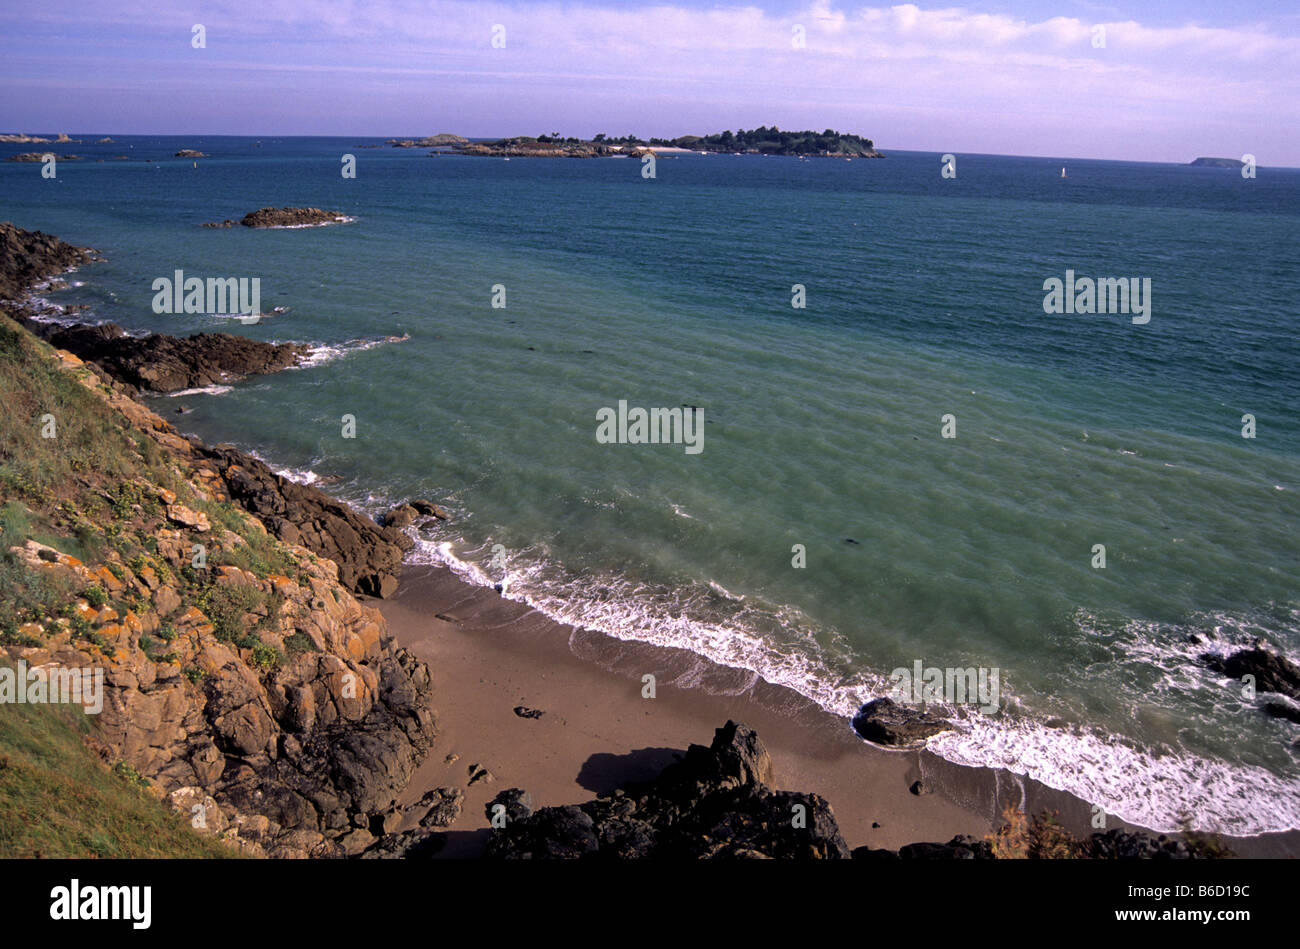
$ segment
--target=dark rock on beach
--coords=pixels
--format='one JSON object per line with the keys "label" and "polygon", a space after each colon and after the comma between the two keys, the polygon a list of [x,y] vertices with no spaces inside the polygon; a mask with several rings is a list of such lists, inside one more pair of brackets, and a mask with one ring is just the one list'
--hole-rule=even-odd
{"label": "dark rock on beach", "polygon": [[772,790],[773,762],[755,732],[746,725],[730,722],[716,731],[711,747],[692,745],[680,761],[668,766],[655,780],[630,786],[585,804],[545,808],[493,830],[488,846],[489,858],[728,858],[735,859],[794,858],[799,859],[846,858],[850,855],[828,803],[817,795]]}
{"label": "dark rock on beach", "polygon": [[859,737],[880,745],[897,746],[917,743],[932,735],[952,727],[951,723],[941,717],[917,708],[898,705],[886,696],[865,704],[859,711],[852,721],[852,727]]}
{"label": "dark rock on beach", "polygon": [[461,814],[463,809],[464,793],[460,788],[442,787],[427,792],[411,809],[424,812],[419,822],[422,828],[444,828],[450,826]]}
{"label": "dark rock on beach", "polygon": [[484,812],[489,822],[499,821],[500,816],[504,816],[507,822],[511,822],[526,819],[532,815],[532,799],[527,791],[517,788],[511,788],[501,792],[491,801],[485,805]]}
{"label": "dark rock on beach", "polygon": [[542,710],[521,706],[514,707],[513,711],[518,717],[528,719],[539,719],[546,713]]}

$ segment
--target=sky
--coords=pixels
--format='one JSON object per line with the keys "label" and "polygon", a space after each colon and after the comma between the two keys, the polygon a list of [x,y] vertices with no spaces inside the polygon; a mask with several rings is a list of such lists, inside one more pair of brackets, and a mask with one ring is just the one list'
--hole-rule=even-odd
{"label": "sky", "polygon": [[[1187,162],[1198,156],[1255,157],[1260,165],[1300,167],[1300,0],[1111,0],[1013,0],[969,5],[875,4],[841,0],[494,2],[459,0],[151,0],[139,3],[0,0],[0,131],[139,134],[414,136],[451,132],[471,137],[558,133],[586,138],[597,134],[671,137],[766,125],[789,129],[837,129],[870,138],[882,149]],[[205,46],[195,49],[194,25],[202,25]]]}

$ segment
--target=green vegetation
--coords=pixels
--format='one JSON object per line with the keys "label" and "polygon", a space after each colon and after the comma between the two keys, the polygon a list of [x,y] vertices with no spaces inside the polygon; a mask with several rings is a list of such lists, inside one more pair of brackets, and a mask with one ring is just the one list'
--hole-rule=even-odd
{"label": "green vegetation", "polygon": [[161,454],[144,434],[127,430],[127,424],[83,387],[72,374],[61,369],[48,348],[23,331],[6,316],[0,315],[0,402],[6,409],[5,439],[0,444],[0,499],[19,498],[41,507],[49,506],[55,498],[70,498],[79,491],[78,475],[89,472],[119,482],[147,474],[165,485],[171,475],[162,469]]}
{"label": "green vegetation", "polygon": [[210,557],[210,565],[232,565],[251,572],[261,579],[273,575],[291,575],[297,572],[297,563],[282,544],[269,535],[255,527],[250,529],[249,520],[230,505],[202,501],[196,506],[209,516],[210,521],[231,533],[244,538],[246,544],[237,544],[213,553]]}
{"label": "green vegetation", "polygon": [[[214,627],[216,636],[219,641],[238,644],[247,633],[243,622],[245,615],[252,614],[261,617],[253,629],[272,627],[279,616],[280,598],[253,587],[213,585],[202,591],[197,598],[199,607],[208,617]],[[252,648],[251,644],[240,648]]]}
{"label": "green vegetation", "polygon": [[[828,155],[868,156],[874,152],[874,144],[871,139],[827,129],[820,133],[813,131],[783,131],[774,126],[770,128],[764,126],[748,131],[743,129],[702,136],[688,135],[672,139],[652,138],[647,140],[630,135],[615,139],[600,133],[593,138],[593,143],[610,145],[659,146],[676,147],[715,152],[751,152],[780,155]],[[578,140],[540,137],[536,140],[577,145]]]}
{"label": "green vegetation", "polygon": [[151,797],[140,785],[140,775],[123,763],[110,770],[84,745],[83,736],[89,729],[85,714],[75,707],[10,703],[0,707],[0,858],[231,858],[238,854],[216,840],[198,835],[183,817]]}
{"label": "green vegetation", "polygon": [[0,552],[0,643],[8,645],[39,645],[39,641],[30,636],[19,635],[18,627],[22,624],[42,621],[48,617],[60,615],[71,599],[73,592],[68,582],[46,570],[34,571],[6,549]]}
{"label": "green vegetation", "polygon": [[284,638],[284,644],[289,656],[295,656],[301,653],[316,651],[316,648],[309,636],[301,632],[295,632]]}

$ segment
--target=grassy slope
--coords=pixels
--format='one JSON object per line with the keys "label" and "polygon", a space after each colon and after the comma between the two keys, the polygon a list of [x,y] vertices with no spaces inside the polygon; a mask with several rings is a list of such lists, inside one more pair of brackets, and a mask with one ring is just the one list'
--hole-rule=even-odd
{"label": "grassy slope", "polygon": [[195,833],[184,818],[147,794],[127,772],[108,769],[83,742],[89,726],[79,707],[7,704],[0,707],[0,858],[81,858],[232,857],[234,851],[215,840]]}
{"label": "grassy slope", "polygon": [[[151,440],[129,429],[111,411],[54,364],[49,349],[0,314],[0,500],[0,611],[8,620],[0,638],[10,639],[15,609],[58,609],[72,594],[34,579],[3,553],[30,536],[83,559],[111,541],[84,526],[79,531],[58,515],[64,499],[88,495],[86,480],[116,480],[146,471],[164,479],[168,469]],[[125,773],[108,768],[84,744],[90,726],[79,708],[0,704],[0,857],[231,857],[235,851],[192,830],[184,817],[148,795]],[[41,439],[41,415],[54,414],[58,428],[57,439]]]}

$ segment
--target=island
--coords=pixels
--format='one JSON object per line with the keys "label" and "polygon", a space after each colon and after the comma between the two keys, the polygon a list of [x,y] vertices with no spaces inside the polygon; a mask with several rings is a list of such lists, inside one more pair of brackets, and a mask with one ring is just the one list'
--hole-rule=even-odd
{"label": "island", "polygon": [[655,138],[645,139],[632,135],[615,138],[602,133],[588,140],[558,135],[518,136],[496,140],[451,145],[452,153],[471,156],[506,157],[592,157],[635,156],[650,152],[690,152],[720,154],[752,154],[809,157],[854,158],[882,158],[871,139],[827,129],[823,132],[807,131],[783,131],[774,126],[770,128],[764,126],[751,130],[727,131],[710,135],[686,135],[671,139]]}
{"label": "island", "polygon": [[1244,166],[1244,162],[1238,159],[1206,157],[1199,157],[1190,163],[1193,166],[1238,169]]}
{"label": "island", "polygon": [[175,153],[174,157],[183,158],[189,158],[208,157],[207,154],[197,150],[189,149],[181,149]]}
{"label": "island", "polygon": [[[436,135],[417,139],[387,139],[385,144],[395,147],[405,148],[422,147],[440,147],[462,145],[468,144],[469,140],[461,136],[448,133],[441,133]],[[378,147],[376,146],[358,146],[362,147]]]}
{"label": "island", "polygon": [[245,215],[239,222],[229,219],[213,222],[205,222],[201,226],[211,228],[232,228],[237,223],[249,228],[293,228],[324,225],[347,222],[348,218],[339,212],[313,208],[283,208],[265,207]]}

